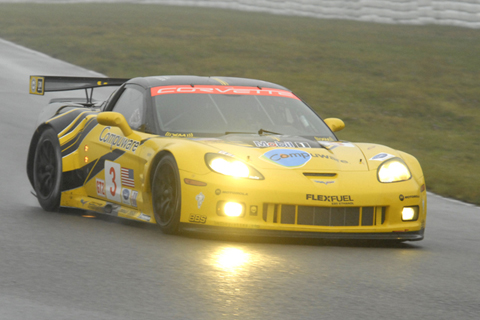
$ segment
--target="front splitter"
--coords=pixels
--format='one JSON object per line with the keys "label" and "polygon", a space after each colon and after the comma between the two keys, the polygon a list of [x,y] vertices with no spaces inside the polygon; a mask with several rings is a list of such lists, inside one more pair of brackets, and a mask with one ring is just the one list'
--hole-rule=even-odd
{"label": "front splitter", "polygon": [[356,233],[342,233],[310,232],[288,231],[278,230],[256,229],[230,228],[182,223],[180,225],[180,230],[183,231],[207,234],[238,236],[274,237],[279,238],[295,238],[318,239],[360,240],[384,240],[407,241],[419,241],[424,239],[424,229],[417,231],[410,232]]}

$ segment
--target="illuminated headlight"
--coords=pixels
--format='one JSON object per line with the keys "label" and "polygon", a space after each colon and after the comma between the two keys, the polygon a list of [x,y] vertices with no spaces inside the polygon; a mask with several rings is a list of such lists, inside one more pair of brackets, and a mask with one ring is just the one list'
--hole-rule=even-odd
{"label": "illuminated headlight", "polygon": [[415,207],[404,207],[402,211],[402,220],[405,221],[414,221],[418,219],[418,210],[419,212],[418,206],[413,206]]}
{"label": "illuminated headlight", "polygon": [[405,181],[411,179],[411,174],[407,166],[400,158],[395,158],[384,162],[379,168],[377,173],[379,182],[386,183]]}
{"label": "illuminated headlight", "polygon": [[259,180],[263,180],[265,178],[257,170],[241,161],[235,158],[221,154],[209,153],[205,155],[205,160],[208,167],[212,170],[218,173],[233,177],[253,179]]}
{"label": "illuminated headlight", "polygon": [[223,201],[219,201],[217,204],[217,214],[223,216],[236,217],[240,217],[244,215],[245,213],[245,206],[243,203],[231,202]]}

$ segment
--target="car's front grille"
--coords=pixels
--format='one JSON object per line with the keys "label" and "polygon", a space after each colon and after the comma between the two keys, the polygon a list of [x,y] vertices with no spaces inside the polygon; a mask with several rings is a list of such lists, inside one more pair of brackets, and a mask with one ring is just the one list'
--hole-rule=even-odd
{"label": "car's front grille", "polygon": [[340,226],[371,226],[384,223],[385,217],[386,207],[340,207],[338,206],[332,207],[298,206],[292,205],[270,204],[264,204],[263,209],[263,218],[266,222],[270,221],[274,223],[300,225],[325,226],[329,226],[333,227]]}

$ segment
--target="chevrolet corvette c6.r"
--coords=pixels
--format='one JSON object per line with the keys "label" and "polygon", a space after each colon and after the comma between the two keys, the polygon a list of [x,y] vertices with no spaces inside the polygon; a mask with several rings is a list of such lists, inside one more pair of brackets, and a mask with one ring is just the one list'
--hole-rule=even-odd
{"label": "chevrolet corvette c6.r", "polygon": [[[186,230],[214,233],[271,236],[412,241],[423,239],[426,219],[426,188],[420,163],[411,155],[382,145],[339,141],[334,133],[344,128],[343,121],[336,118],[322,119],[294,93],[279,85],[258,80],[227,77],[165,76],[128,79],[40,76],[31,76],[30,93],[42,95],[46,92],[85,89],[86,98],[55,98],[47,105],[32,138],[27,159],[27,174],[40,204],[46,211],[54,211],[62,207],[72,207],[125,218],[158,224],[163,232],[170,233]],[[94,87],[119,86],[105,102],[94,101],[92,97]]]}

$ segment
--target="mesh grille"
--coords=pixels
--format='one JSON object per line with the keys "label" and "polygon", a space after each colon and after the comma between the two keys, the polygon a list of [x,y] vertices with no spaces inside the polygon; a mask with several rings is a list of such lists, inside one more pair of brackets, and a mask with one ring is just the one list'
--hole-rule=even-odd
{"label": "mesh grille", "polygon": [[[372,226],[376,224],[375,207],[322,207],[306,206],[284,205],[275,204],[273,212],[273,222],[282,224],[324,226]],[[382,225],[385,220],[386,207],[379,207],[377,211],[377,218]],[[264,204],[263,218],[267,222],[267,212],[268,204]]]}

